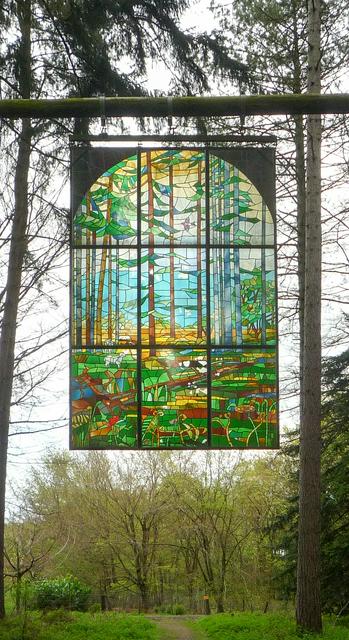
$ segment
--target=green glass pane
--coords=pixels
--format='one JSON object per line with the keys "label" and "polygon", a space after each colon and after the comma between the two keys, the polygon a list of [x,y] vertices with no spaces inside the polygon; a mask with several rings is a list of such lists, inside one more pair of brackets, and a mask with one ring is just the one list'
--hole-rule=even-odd
{"label": "green glass pane", "polygon": [[135,350],[81,350],[73,350],[71,365],[71,405],[72,419],[71,423],[72,443],[73,448],[95,449],[118,448],[131,448],[136,446],[137,422],[137,355]]}
{"label": "green glass pane", "polygon": [[73,343],[77,346],[135,344],[137,339],[137,250],[106,248],[90,249],[75,249],[73,256],[73,294],[72,333]]}
{"label": "green glass pane", "polygon": [[112,244],[135,244],[137,235],[137,156],[132,156],[112,167],[99,177],[97,181],[93,184],[83,199],[73,218],[73,239],[76,244],[91,245]]}
{"label": "green glass pane", "polygon": [[173,344],[198,344],[206,342],[206,260],[205,250],[193,248],[183,249],[178,247],[174,249],[142,249],[141,297],[142,305],[141,310],[142,318],[142,343],[156,345]]}
{"label": "green glass pane", "polygon": [[203,244],[205,240],[205,157],[204,152],[195,150],[162,150],[148,151],[141,154],[141,171],[142,175],[141,194],[142,244],[176,244]]}
{"label": "green glass pane", "polygon": [[[251,150],[205,149],[166,149],[142,150],[119,162],[103,173],[89,189],[73,217],[72,284],[72,445],[76,448],[168,448],[274,448],[278,445],[276,414],[276,370],[274,346],[276,342],[276,303],[274,225],[270,210],[255,186],[240,169],[240,165],[251,175],[273,208],[273,186],[267,169],[268,187],[264,188],[264,170]],[[211,405],[208,413],[207,389]]]}
{"label": "green glass pane", "polygon": [[142,350],[142,448],[198,448],[207,446],[207,365],[206,352],[197,350]]}
{"label": "green glass pane", "polygon": [[224,448],[276,448],[278,444],[277,415],[276,400],[277,396],[276,383],[276,357],[274,351],[250,351],[238,352],[231,350],[218,349],[213,351],[211,360],[212,372],[211,394],[212,428],[211,442],[213,447]]}
{"label": "green glass pane", "polygon": [[210,273],[211,309],[211,337],[213,345],[240,346],[247,344],[266,345],[275,343],[276,328],[275,307],[275,280],[274,249],[258,249],[232,248],[211,248]]}
{"label": "green glass pane", "polygon": [[210,191],[209,195],[210,207],[211,244],[261,245],[274,245],[274,225],[271,213],[264,203],[260,194],[248,178],[236,167],[221,158],[210,155]]}

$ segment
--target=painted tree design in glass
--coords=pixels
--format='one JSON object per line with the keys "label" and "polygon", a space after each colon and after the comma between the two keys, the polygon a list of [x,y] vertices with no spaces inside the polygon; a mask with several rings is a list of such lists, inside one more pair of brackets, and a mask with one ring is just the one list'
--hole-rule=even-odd
{"label": "painted tree design in glass", "polygon": [[275,232],[273,217],[265,201],[252,182],[239,168],[210,149],[143,149],[105,171],[86,193],[72,219],[71,408],[71,444],[73,448],[163,448],[167,449],[248,448],[274,448],[278,446],[276,333]]}

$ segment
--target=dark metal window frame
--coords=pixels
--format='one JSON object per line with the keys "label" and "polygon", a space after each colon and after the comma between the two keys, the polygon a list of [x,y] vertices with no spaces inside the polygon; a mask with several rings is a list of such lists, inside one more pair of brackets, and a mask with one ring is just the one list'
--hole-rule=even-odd
{"label": "dark metal window frame", "polygon": [[[105,248],[117,250],[131,249],[137,253],[137,344],[99,344],[70,344],[70,368],[72,351],[79,349],[91,349],[116,352],[130,350],[137,351],[137,432],[136,445],[132,447],[119,446],[110,446],[99,450],[120,450],[124,451],[141,450],[216,450],[231,451],[237,449],[226,447],[211,447],[212,382],[211,361],[212,351],[216,349],[240,352],[252,351],[265,352],[275,352],[276,382],[276,398],[278,407],[279,388],[278,345],[277,272],[276,255],[276,235],[275,212],[271,212],[274,220],[274,244],[243,245],[235,243],[211,243],[210,224],[210,154],[215,155],[215,151],[231,149],[231,143],[224,147],[211,144],[207,137],[201,147],[195,137],[195,146],[185,144],[163,147],[138,145],[135,149],[137,160],[137,244],[74,244],[73,219],[75,211],[71,210],[70,242],[70,335],[72,335],[73,297],[73,254],[76,249],[95,250]],[[143,249],[149,249],[150,244],[142,241],[141,217],[142,213],[141,196],[141,154],[162,149],[174,151],[203,151],[205,156],[205,243],[176,244],[152,243],[154,249],[176,247],[205,250],[206,262],[206,342],[201,343],[165,344],[146,344],[141,342],[141,253]],[[207,358],[207,444],[193,447],[187,446],[168,447],[142,446],[142,351],[152,347],[159,351],[191,349],[206,352]],[[270,249],[274,251],[275,287],[275,307],[276,335],[275,344],[251,343],[238,345],[230,344],[212,344],[211,335],[211,272],[210,265],[211,249],[224,248],[244,250],[261,249],[261,259],[266,258],[263,250]],[[93,450],[93,447],[72,447],[71,387],[70,387],[70,448],[78,450]],[[275,137],[252,136],[252,142],[275,143]],[[239,451],[258,450],[271,450],[271,447],[249,447],[238,449]],[[247,146],[234,146],[235,150],[250,149],[250,139]],[[240,136],[233,136],[233,141],[242,143]],[[97,136],[91,136],[85,140],[102,140]],[[122,138],[112,136],[102,139],[122,140]],[[73,202],[73,184],[71,180],[71,202]],[[134,140],[134,136],[125,136],[125,140]],[[279,448],[279,428],[278,431],[278,442],[276,448]],[[168,136],[168,140],[172,141],[173,137]],[[131,150],[128,146],[126,154]],[[263,194],[258,190],[263,200]],[[116,151],[121,152],[119,146]],[[212,143],[217,139],[212,138]],[[72,377],[70,369],[70,381]]]}

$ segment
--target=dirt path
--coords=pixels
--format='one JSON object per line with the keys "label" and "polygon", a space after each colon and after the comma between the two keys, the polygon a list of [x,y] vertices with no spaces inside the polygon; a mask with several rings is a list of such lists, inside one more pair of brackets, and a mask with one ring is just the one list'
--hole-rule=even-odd
{"label": "dirt path", "polygon": [[150,616],[151,618],[158,626],[163,633],[160,640],[203,640],[203,636],[195,631],[195,632],[188,626],[188,622],[198,619],[200,616],[170,616]]}

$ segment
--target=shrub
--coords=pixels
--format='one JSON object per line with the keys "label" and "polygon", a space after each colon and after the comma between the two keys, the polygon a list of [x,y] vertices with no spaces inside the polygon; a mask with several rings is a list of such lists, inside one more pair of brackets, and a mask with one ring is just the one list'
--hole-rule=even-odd
{"label": "shrub", "polygon": [[76,578],[69,576],[68,577],[49,580],[50,579],[43,579],[35,584],[35,599],[36,607],[41,610],[57,609],[62,608],[70,610],[77,610],[82,611],[86,610],[90,592],[90,588],[83,584]]}
{"label": "shrub", "polygon": [[99,603],[93,602],[88,608],[89,613],[97,613],[101,612],[101,606]]}
{"label": "shrub", "polygon": [[173,613],[176,615],[184,615],[185,613],[185,607],[181,604],[175,604],[173,608]]}
{"label": "shrub", "polygon": [[74,621],[73,614],[69,611],[60,607],[59,609],[54,609],[46,611],[43,619],[45,624],[54,625],[65,625]]}
{"label": "shrub", "polygon": [[167,614],[168,612],[168,606],[163,604],[154,607],[154,612],[157,614]]}

